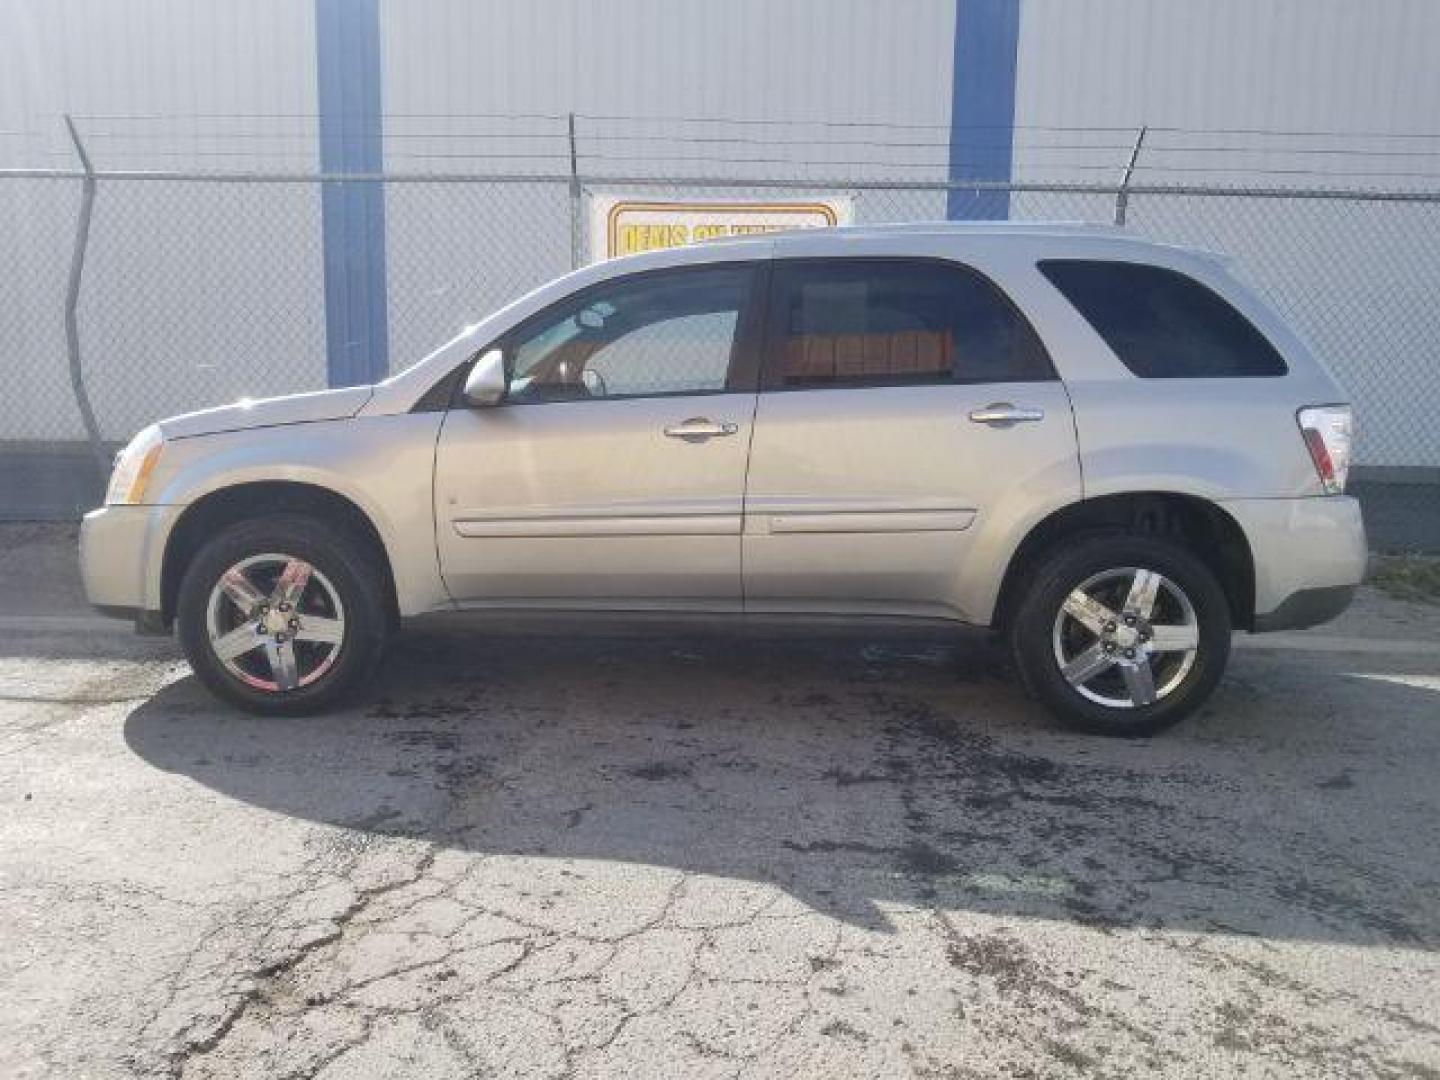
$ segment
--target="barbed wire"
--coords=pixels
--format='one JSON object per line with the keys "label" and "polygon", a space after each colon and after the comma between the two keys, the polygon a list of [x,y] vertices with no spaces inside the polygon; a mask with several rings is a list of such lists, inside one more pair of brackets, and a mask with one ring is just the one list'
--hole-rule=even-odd
{"label": "barbed wire", "polygon": [[[497,167],[566,166],[571,155],[589,172],[642,164],[663,170],[784,169],[803,176],[825,169],[893,170],[903,175],[988,175],[1004,160],[1014,178],[1087,178],[1124,168],[1140,129],[1124,125],[961,124],[863,119],[698,116],[584,112],[572,114],[540,110],[515,112],[390,112],[381,116],[382,131],[345,131],[345,120],[372,114],[340,113],[332,117],[342,130],[330,131],[318,113],[204,112],[182,114],[98,112],[79,115],[84,138],[97,143],[101,165],[149,163],[232,166],[246,160],[262,170],[267,162],[298,163],[314,159],[312,147],[381,148],[385,163],[495,163]],[[1237,176],[1330,184],[1440,181],[1440,133],[1306,130],[1158,125],[1146,128],[1145,144],[1132,172],[1138,176],[1230,180]],[[27,150],[34,158],[69,158],[68,145]],[[0,131],[12,139],[45,139],[53,132]],[[9,150],[4,165],[20,164],[24,150]],[[656,130],[657,124],[691,130]]]}
{"label": "barbed wire", "polygon": [[[510,133],[423,132],[387,131],[379,134],[341,133],[234,131],[220,133],[90,130],[86,130],[86,138],[147,141],[237,139],[276,140],[322,140],[344,144],[425,140],[478,141],[482,140],[566,142],[566,132]],[[691,136],[676,134],[603,134],[586,132],[577,136],[577,143],[637,143],[691,146],[716,145],[859,147],[878,149],[928,149],[947,153],[953,148],[949,142],[890,141],[867,139],[762,139],[740,136]],[[1143,148],[1146,154],[1218,154],[1376,158],[1440,158],[1440,150],[1376,149],[1356,147],[1275,147],[1226,144],[1167,144],[1151,142]],[[1055,152],[1103,151],[1130,152],[1134,143],[1062,142],[1015,141],[965,144],[968,150]],[[0,136],[26,133],[0,131]],[[563,154],[568,151],[562,147],[552,153]]]}
{"label": "barbed wire", "polygon": [[[876,127],[903,130],[1019,130],[1070,132],[1085,131],[1134,134],[1142,125],[1151,133],[1264,135],[1269,136],[1440,140],[1440,132],[1383,132],[1359,130],[1240,127],[1196,127],[1177,125],[1134,123],[1122,125],[1053,124],[953,124],[946,122],[921,123],[886,120],[838,120],[818,118],[739,117],[575,112],[396,111],[385,111],[384,119],[429,118],[451,121],[475,118],[509,120],[535,119],[565,121],[572,115],[578,120],[619,121],[637,123],[726,124],[768,126]],[[170,121],[181,122],[199,119],[321,119],[319,112],[229,112],[145,113],[72,113],[75,120]],[[324,114],[328,117],[371,118],[373,113],[343,110]]]}

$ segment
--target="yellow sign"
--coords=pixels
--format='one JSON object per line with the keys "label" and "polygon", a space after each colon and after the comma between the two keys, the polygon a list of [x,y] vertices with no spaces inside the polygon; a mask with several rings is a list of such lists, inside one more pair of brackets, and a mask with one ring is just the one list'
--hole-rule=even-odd
{"label": "yellow sign", "polygon": [[786,230],[824,227],[850,223],[853,205],[847,196],[803,201],[749,202],[695,201],[644,201],[610,197],[597,197],[591,200],[591,259],[604,259],[723,238]]}

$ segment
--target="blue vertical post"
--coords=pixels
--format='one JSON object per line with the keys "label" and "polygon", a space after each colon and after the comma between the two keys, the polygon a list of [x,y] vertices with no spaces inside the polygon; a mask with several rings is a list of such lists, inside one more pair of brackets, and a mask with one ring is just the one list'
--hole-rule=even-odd
{"label": "blue vertical post", "polygon": [[[1020,0],[957,0],[953,52],[952,104],[948,178],[953,184],[971,181],[1009,182],[1012,173],[1016,74],[1019,31]],[[1009,195],[1007,191],[950,189],[947,194],[948,219],[1006,219],[1009,214]]]}
{"label": "blue vertical post", "polygon": [[[384,186],[374,181],[323,181],[321,197],[327,367],[329,386],[346,386],[372,382],[384,377],[388,369]],[[320,156],[321,171],[327,174],[378,174],[383,168],[379,0],[315,0]]]}

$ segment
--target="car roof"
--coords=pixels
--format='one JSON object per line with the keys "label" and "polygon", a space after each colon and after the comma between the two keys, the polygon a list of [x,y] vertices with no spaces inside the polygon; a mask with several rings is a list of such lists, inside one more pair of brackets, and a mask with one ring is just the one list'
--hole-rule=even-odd
{"label": "car roof", "polygon": [[884,247],[889,255],[903,256],[907,241],[915,241],[916,249],[953,244],[957,257],[978,257],[980,249],[1024,249],[1025,257],[1127,258],[1146,262],[1162,253],[1170,256],[1157,261],[1196,260],[1225,264],[1227,256],[1197,247],[1156,241],[1114,225],[1078,222],[938,221],[838,226],[767,232],[709,239],[700,242],[621,256],[586,266],[580,274],[597,281],[627,273],[685,265],[704,265],[712,261],[798,257],[854,256],[862,248]]}
{"label": "car roof", "polygon": [[[1067,237],[1079,235],[1088,236],[1134,236],[1121,227],[1100,223],[1077,221],[982,221],[923,220],[917,221],[838,226],[824,231],[839,238],[902,235],[1012,235],[1029,237],[1042,236]],[[774,238],[815,234],[815,229],[796,229],[767,234]]]}
{"label": "car roof", "polygon": [[991,242],[1009,237],[1033,246],[1055,247],[1057,254],[1067,246],[1082,244],[1093,250],[1096,243],[1134,252],[1141,249],[1159,249],[1226,261],[1221,254],[1195,246],[1157,241],[1137,234],[1123,227],[1102,223],[1071,221],[964,221],[935,220],[931,221],[855,225],[779,231],[745,237],[709,239],[693,246],[702,249],[752,247],[759,242],[772,242],[774,255],[783,256],[788,248],[803,244],[809,254],[833,245],[836,254],[841,254],[856,241],[911,237],[953,238],[958,241],[985,238]]}

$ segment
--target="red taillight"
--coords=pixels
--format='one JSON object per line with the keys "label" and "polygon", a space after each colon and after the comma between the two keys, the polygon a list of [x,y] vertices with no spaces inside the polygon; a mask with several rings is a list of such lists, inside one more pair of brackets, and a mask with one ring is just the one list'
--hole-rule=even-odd
{"label": "red taillight", "polygon": [[1328,494],[1341,494],[1344,490],[1351,461],[1353,424],[1351,408],[1345,405],[1304,407],[1297,414],[1297,421],[1323,490]]}
{"label": "red taillight", "polygon": [[1321,481],[1327,489],[1333,486],[1336,482],[1334,466],[1323,437],[1319,431],[1313,428],[1304,428],[1302,432],[1304,440]]}

